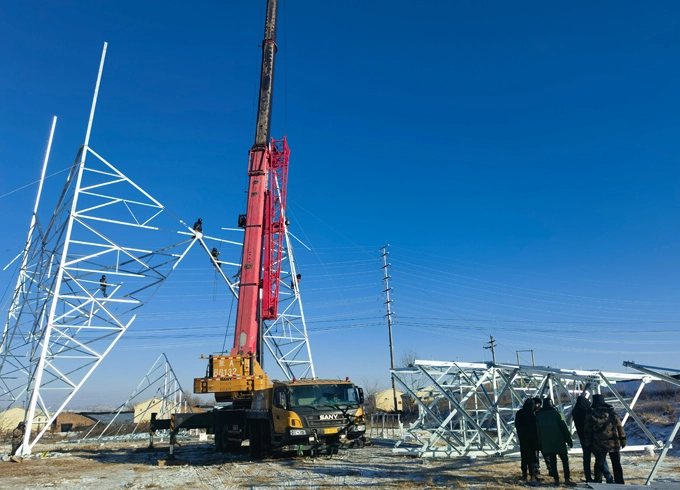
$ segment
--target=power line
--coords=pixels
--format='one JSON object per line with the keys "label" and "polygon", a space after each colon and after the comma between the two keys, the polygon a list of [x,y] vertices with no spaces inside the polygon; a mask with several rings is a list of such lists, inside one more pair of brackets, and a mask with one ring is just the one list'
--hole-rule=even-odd
{"label": "power line", "polygon": [[[32,182],[15,189],[2,195],[0,195],[0,199],[1,199],[31,186],[39,183],[40,179],[37,180]],[[64,172],[64,171],[68,170],[72,167],[70,166],[69,166],[45,177],[45,180]]]}

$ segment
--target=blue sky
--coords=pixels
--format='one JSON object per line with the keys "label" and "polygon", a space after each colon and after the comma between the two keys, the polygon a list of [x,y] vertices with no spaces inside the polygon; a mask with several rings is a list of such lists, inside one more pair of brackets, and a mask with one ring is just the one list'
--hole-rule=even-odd
{"label": "blue sky", "polygon": [[[387,381],[389,360],[378,247],[391,243],[396,357],[409,350],[426,359],[471,361],[490,358],[483,345],[491,334],[497,339],[499,360],[512,361],[518,349],[535,349],[538,364],[622,371],[622,360],[673,367],[678,346],[679,168],[678,24],[680,6],[674,2],[603,2],[571,5],[495,2],[323,2],[281,1],[272,137],[287,135],[291,148],[289,211],[293,230],[313,251],[296,248],[303,277],[301,288],[318,375]],[[52,114],[59,118],[48,174],[68,167],[83,140],[102,44],[110,43],[90,145],[186,222],[202,216],[207,229],[233,226],[244,207],[247,155],[253,136],[265,0],[222,2],[14,2],[0,6],[0,212],[3,218],[0,253],[3,267],[23,246],[36,186],[4,195],[38,178]],[[175,273],[79,397],[84,405],[129,394],[161,351],[165,351],[187,390],[205,368],[197,356],[220,349],[231,299],[223,287],[215,287],[209,264],[200,256]],[[49,214],[66,175],[50,177],[41,210]],[[7,271],[0,274],[2,289],[15,282]]]}

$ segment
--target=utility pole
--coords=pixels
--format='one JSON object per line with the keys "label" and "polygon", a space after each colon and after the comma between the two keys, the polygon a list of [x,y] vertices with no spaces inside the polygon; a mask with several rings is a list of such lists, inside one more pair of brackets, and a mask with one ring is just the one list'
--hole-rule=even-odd
{"label": "utility pole", "polygon": [[[391,277],[388,273],[388,269],[392,265],[386,261],[389,254],[387,251],[388,244],[381,248],[383,263],[382,269],[384,274],[383,279],[385,286],[384,292],[386,296],[385,304],[387,313],[386,313],[388,328],[390,355],[390,364],[392,371],[395,368],[394,363],[393,339],[392,332],[392,324],[393,326],[392,317],[393,313],[391,310],[391,305],[390,292],[392,289],[389,285],[389,280]],[[391,377],[395,413],[398,411],[396,388],[394,377]]]}
{"label": "utility pole", "polygon": [[[494,338],[490,334],[490,340],[487,346],[484,346],[484,349],[490,349],[492,353],[493,366],[492,369],[492,385],[494,397],[494,403],[498,403],[497,379],[496,366],[495,344],[496,345]],[[500,415],[498,410],[496,410],[495,414],[497,433],[499,437],[499,442],[501,442],[501,424]]]}
{"label": "utility pole", "polygon": [[490,336],[490,341],[487,343],[490,345],[484,346],[484,349],[491,349],[493,362],[495,365],[496,363],[495,346],[496,344],[494,339],[493,336]]}

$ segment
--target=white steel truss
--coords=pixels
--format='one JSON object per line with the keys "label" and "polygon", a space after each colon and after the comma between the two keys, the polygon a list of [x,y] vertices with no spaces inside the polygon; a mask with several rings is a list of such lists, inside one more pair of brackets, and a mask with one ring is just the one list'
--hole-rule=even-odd
{"label": "white steel truss", "polygon": [[[623,365],[636,370],[655,379],[663,381],[680,388],[680,380],[674,377],[672,377],[667,373],[680,373],[680,370],[660,367],[640,365],[626,360]],[[678,419],[669,434],[667,438],[663,443],[663,447],[649,475],[645,485],[651,485],[668,451],[672,446],[673,441],[677,435],[680,428],[680,415]],[[663,370],[665,373],[658,372]]]}
{"label": "white steel truss", "polygon": [[[417,360],[412,367],[392,369],[392,377],[404,390],[411,401],[417,405],[417,419],[406,429],[403,437],[396,444],[393,451],[425,457],[459,457],[475,455],[503,455],[517,452],[519,448],[514,426],[515,415],[528,397],[550,397],[572,427],[571,409],[588,382],[599,392],[603,388],[608,397],[625,415],[622,419],[623,425],[631,418],[645,433],[653,447],[661,447],[659,443],[632,409],[643,388],[652,379],[646,375],[559,369],[537,366]],[[634,398],[629,403],[619,394],[614,385],[619,381],[640,380],[640,385]],[[629,446],[625,450],[641,450],[640,446]]]}
{"label": "white steel truss", "polygon": [[[149,421],[147,414],[156,413],[160,419],[170,418],[172,414],[181,413],[193,413],[193,409],[187,399],[179,381],[166,355],[162,353],[157,359],[128,399],[112,412],[112,418],[97,436],[92,435],[101,422],[97,422],[80,440],[91,438],[101,440],[124,439],[134,437],[143,421]],[[114,426],[116,430],[109,431],[120,414],[128,407],[132,405],[136,407],[145,402],[138,413],[135,409],[134,428],[125,434],[120,435],[124,425]],[[143,396],[147,400],[142,400]]]}

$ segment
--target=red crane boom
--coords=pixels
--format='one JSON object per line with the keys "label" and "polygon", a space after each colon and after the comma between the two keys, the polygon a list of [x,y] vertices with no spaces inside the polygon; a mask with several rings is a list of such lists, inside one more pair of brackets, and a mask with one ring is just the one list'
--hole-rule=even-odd
{"label": "red crane boom", "polygon": [[[285,140],[275,141],[269,148],[273,93],[277,0],[269,0],[267,6],[260,85],[255,143],[250,151],[248,172],[249,178],[244,240],[240,274],[239,296],[232,356],[241,355],[254,356],[261,363],[261,353],[258,348],[261,332],[260,324],[263,319],[275,318],[277,314],[282,241],[284,232],[285,194],[289,151]],[[263,279],[263,254],[265,274]],[[260,298],[264,306],[260,310]]]}

